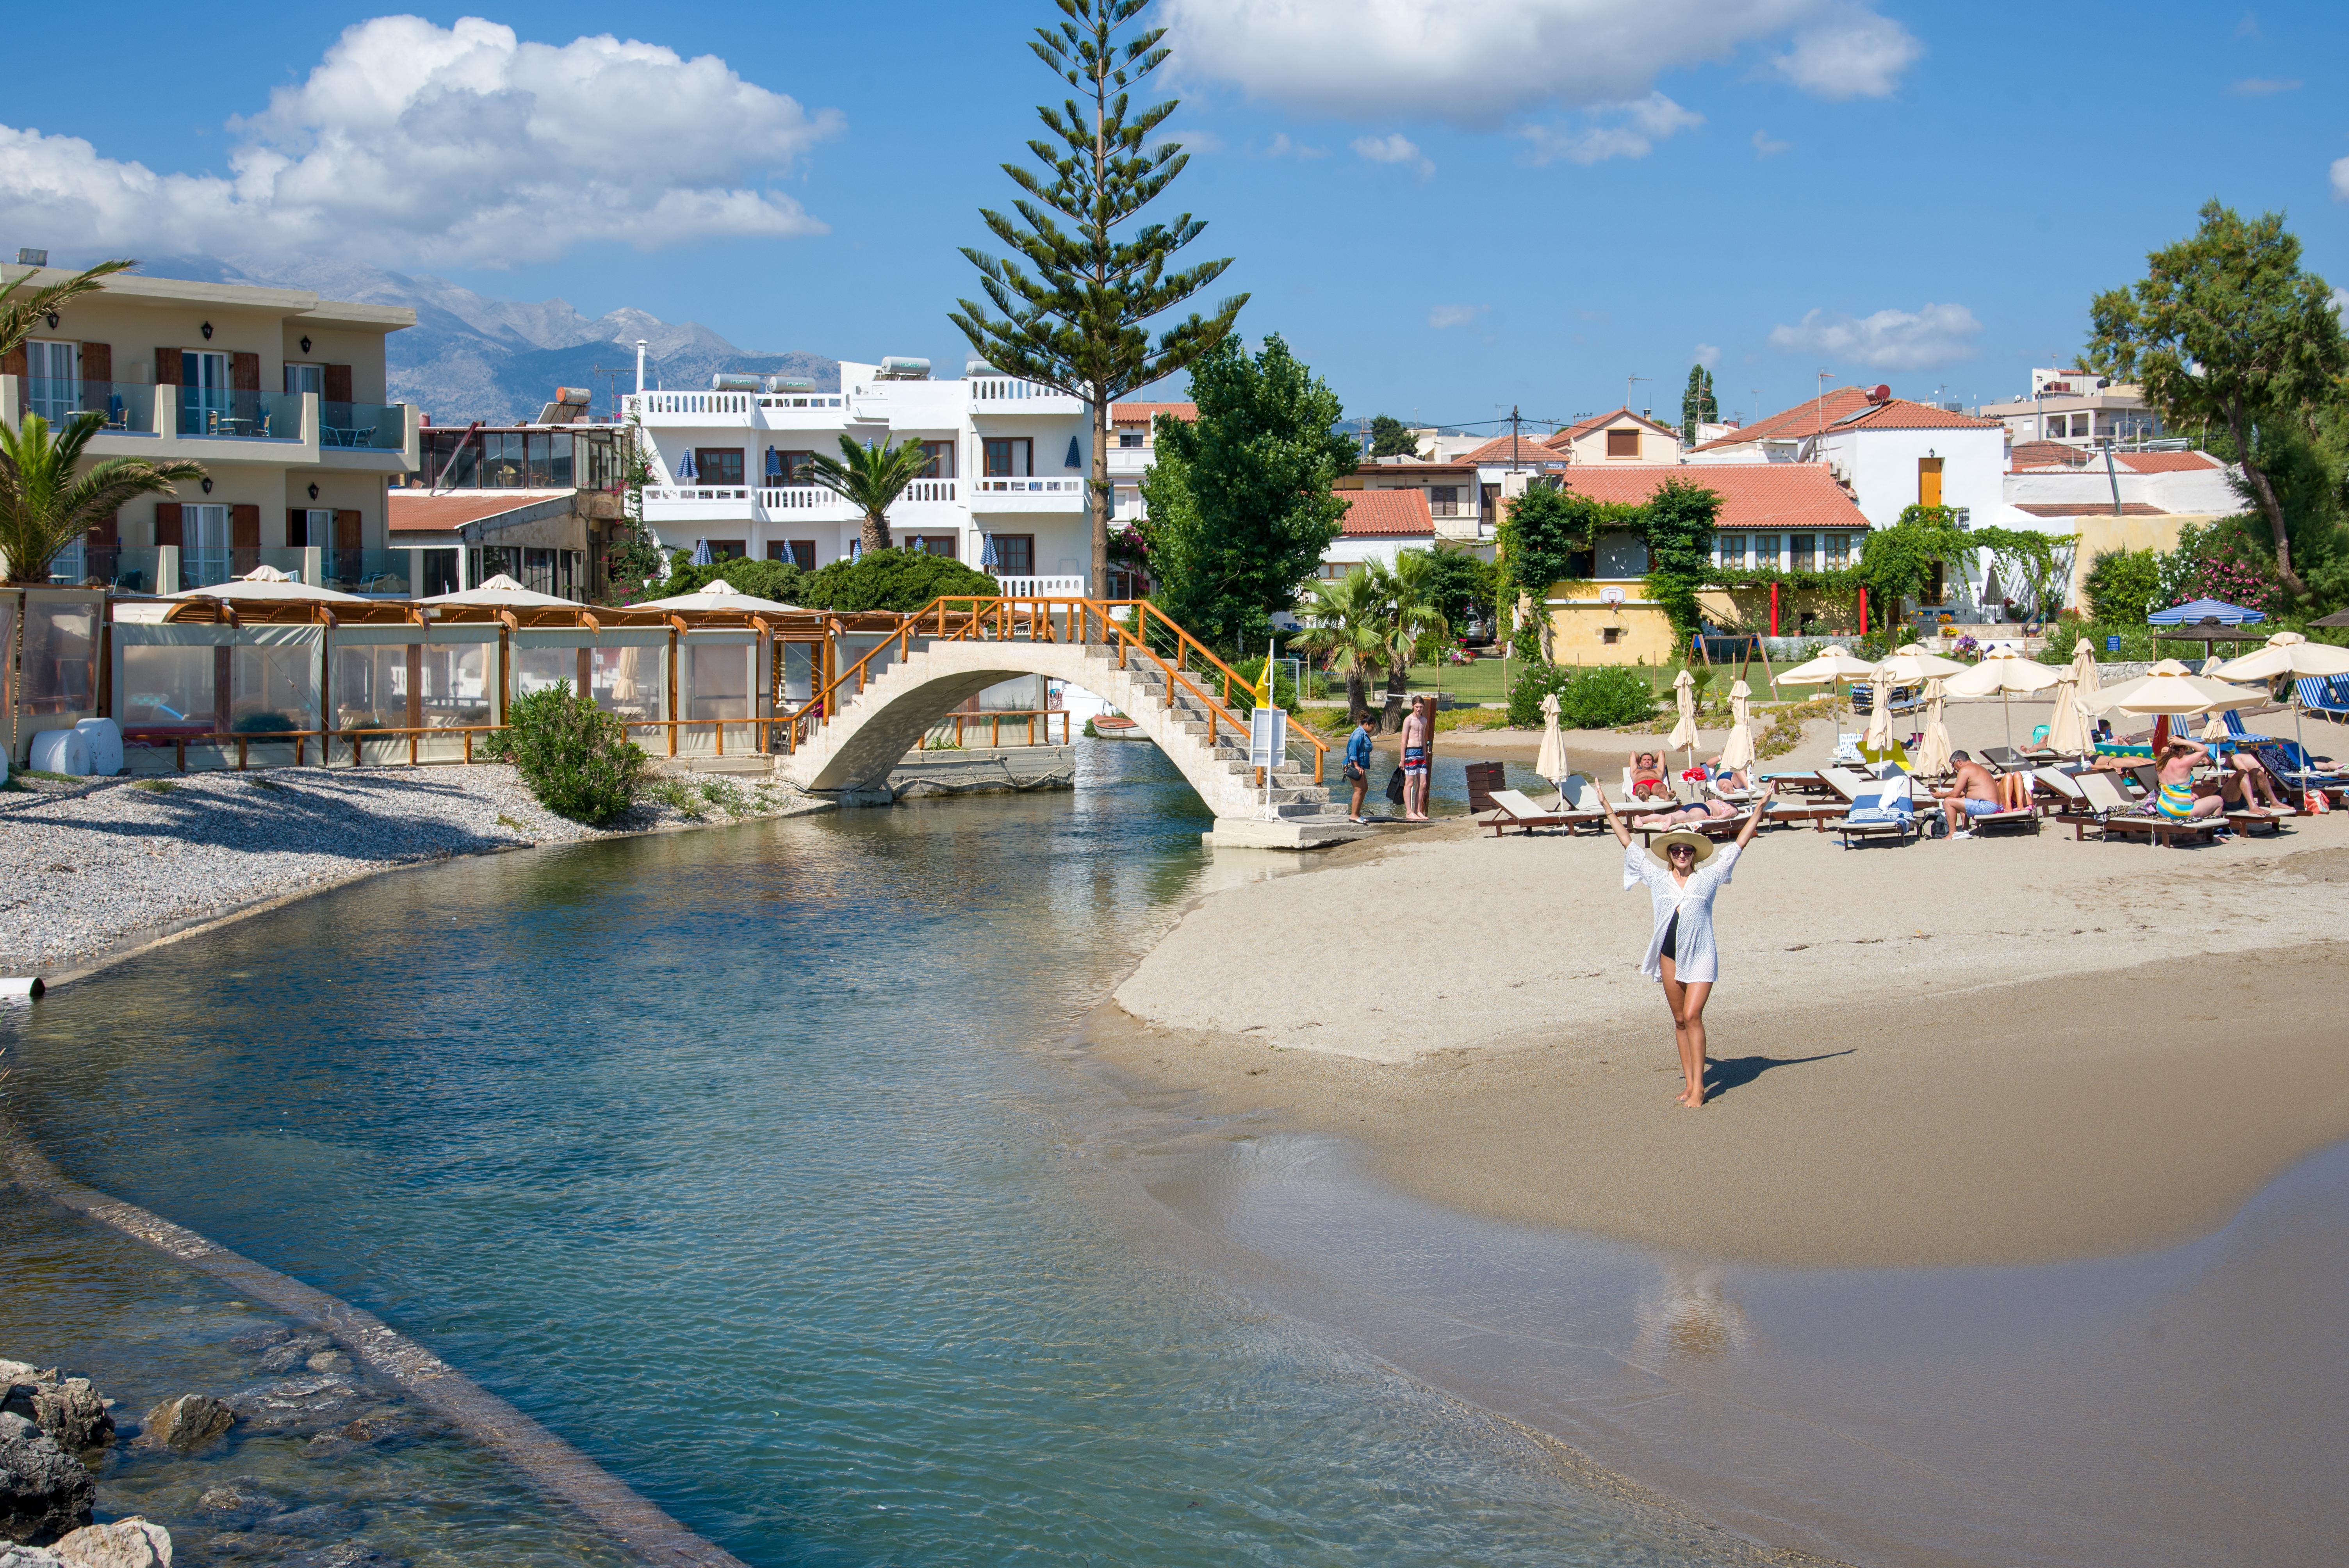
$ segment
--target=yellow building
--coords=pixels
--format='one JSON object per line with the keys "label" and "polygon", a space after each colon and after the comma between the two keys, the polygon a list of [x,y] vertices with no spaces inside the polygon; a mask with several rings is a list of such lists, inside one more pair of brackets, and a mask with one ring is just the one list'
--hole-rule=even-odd
{"label": "yellow building", "polygon": [[[161,499],[139,500],[52,563],[52,579],[148,593],[212,584],[266,563],[306,581],[354,592],[407,594],[409,553],[388,550],[387,485],[418,466],[418,416],[414,407],[387,402],[386,337],[415,322],[410,309],[324,300],[308,291],[199,283],[122,273],[43,319],[26,344],[0,358],[0,417],[14,429],[31,413],[57,425],[78,412],[98,411],[107,423],[87,449],[90,462],[120,457],[202,462],[208,475]],[[31,275],[29,288],[65,279],[64,269],[0,265],[0,283]]]}

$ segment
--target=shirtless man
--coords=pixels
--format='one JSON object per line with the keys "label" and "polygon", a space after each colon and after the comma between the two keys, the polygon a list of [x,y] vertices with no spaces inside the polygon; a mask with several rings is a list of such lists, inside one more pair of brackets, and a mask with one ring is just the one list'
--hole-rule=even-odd
{"label": "shirtless man", "polygon": [[1404,820],[1426,821],[1434,728],[1434,703],[1433,697],[1423,696],[1415,698],[1400,729],[1401,761],[1404,778]]}
{"label": "shirtless man", "polygon": [[1954,778],[1951,789],[1935,795],[1943,811],[1950,836],[1952,840],[1971,838],[1972,830],[1961,825],[1965,820],[1994,813],[2000,810],[1996,782],[1992,773],[1963,750],[1951,753]]}

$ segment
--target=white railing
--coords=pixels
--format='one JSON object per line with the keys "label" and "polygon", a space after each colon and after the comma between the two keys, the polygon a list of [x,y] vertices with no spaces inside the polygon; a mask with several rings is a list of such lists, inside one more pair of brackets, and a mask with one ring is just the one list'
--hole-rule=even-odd
{"label": "white railing", "polygon": [[757,492],[758,505],[770,512],[817,511],[837,507],[845,508],[849,505],[833,491],[819,487],[761,487]]}
{"label": "white railing", "polygon": [[1059,389],[1011,377],[979,377],[969,380],[970,397],[974,403],[986,402],[1023,401],[1054,398],[1075,400]]}
{"label": "white railing", "polygon": [[836,394],[769,394],[760,396],[758,403],[761,409],[817,408],[838,408],[843,407],[843,397]]}
{"label": "white railing", "polygon": [[957,499],[957,480],[950,479],[925,479],[913,481],[901,492],[900,500],[909,501],[930,502],[955,502]]}
{"label": "white railing", "polygon": [[646,486],[643,494],[647,501],[670,502],[702,501],[746,501],[753,499],[750,489],[739,487]]}
{"label": "white railing", "polygon": [[1013,598],[1081,598],[1086,595],[1087,578],[1082,575],[1028,576],[999,576],[996,579],[999,594]]}
{"label": "white railing", "polygon": [[1017,478],[985,478],[971,481],[975,495],[1025,494],[1081,495],[1088,481],[1081,479],[1020,477]]}
{"label": "white railing", "polygon": [[644,415],[720,415],[741,416],[749,414],[754,395],[747,392],[673,392],[662,391],[627,395],[628,412]]}

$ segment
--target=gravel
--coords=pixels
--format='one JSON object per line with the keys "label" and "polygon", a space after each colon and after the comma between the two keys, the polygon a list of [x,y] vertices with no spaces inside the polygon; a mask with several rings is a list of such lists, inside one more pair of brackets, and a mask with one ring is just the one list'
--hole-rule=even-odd
{"label": "gravel", "polygon": [[0,799],[0,975],[26,975],[70,967],[145,933],[183,926],[289,892],[339,882],[405,863],[534,845],[571,842],[735,818],[784,815],[817,808],[814,802],[770,788],[683,778],[666,784],[667,800],[643,802],[608,830],[560,819],[539,806],[510,766],[483,764],[461,768],[283,769],[11,788]]}

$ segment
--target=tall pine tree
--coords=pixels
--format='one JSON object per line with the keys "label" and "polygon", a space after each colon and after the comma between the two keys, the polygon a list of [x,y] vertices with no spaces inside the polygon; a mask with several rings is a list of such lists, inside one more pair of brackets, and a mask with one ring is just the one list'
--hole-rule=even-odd
{"label": "tall pine tree", "polygon": [[1207,318],[1194,313],[1151,340],[1147,324],[1209,284],[1231,264],[1228,258],[1175,270],[1170,263],[1206,225],[1190,214],[1127,228],[1188,162],[1176,142],[1144,145],[1180,100],[1133,108],[1127,91],[1166,60],[1163,27],[1118,36],[1150,0],[1055,0],[1064,20],[1038,30],[1030,50],[1079,96],[1037,109],[1048,135],[1027,143],[1040,169],[1002,166],[1023,194],[1011,203],[1017,217],[981,209],[988,228],[1019,260],[964,248],[994,309],[965,298],[950,317],[990,366],[1087,401],[1094,433],[1087,509],[1092,534],[1091,591],[1103,593],[1108,580],[1109,423],[1112,401],[1184,368],[1226,336],[1247,295],[1228,296]]}
{"label": "tall pine tree", "polygon": [[1692,365],[1684,392],[1682,408],[1684,443],[1694,445],[1698,438],[1697,427],[1702,423],[1718,422],[1718,410],[1711,372],[1701,364]]}

